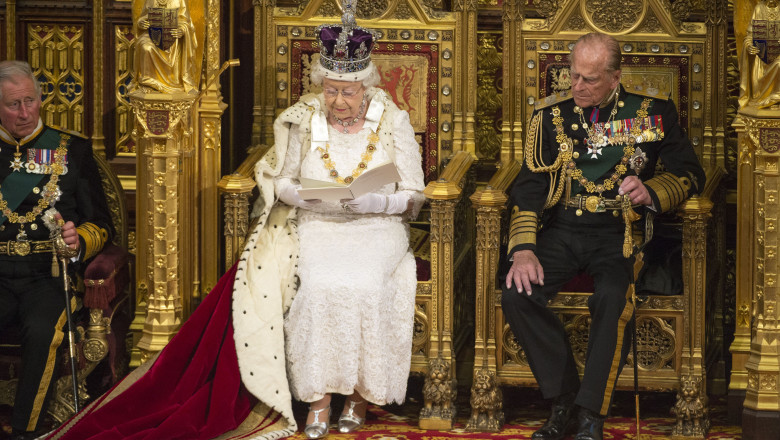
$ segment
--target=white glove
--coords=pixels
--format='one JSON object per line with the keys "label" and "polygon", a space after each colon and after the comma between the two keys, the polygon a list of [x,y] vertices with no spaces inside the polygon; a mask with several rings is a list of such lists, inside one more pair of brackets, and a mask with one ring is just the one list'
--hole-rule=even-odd
{"label": "white glove", "polygon": [[400,214],[408,210],[409,194],[399,193],[389,195],[385,195],[373,193],[369,193],[346,202],[351,211],[362,214],[373,213]]}
{"label": "white glove", "polygon": [[279,191],[279,199],[283,202],[291,206],[304,208],[308,208],[321,202],[319,200],[303,200],[298,193],[298,189],[301,188],[301,185],[288,184],[282,186]]}

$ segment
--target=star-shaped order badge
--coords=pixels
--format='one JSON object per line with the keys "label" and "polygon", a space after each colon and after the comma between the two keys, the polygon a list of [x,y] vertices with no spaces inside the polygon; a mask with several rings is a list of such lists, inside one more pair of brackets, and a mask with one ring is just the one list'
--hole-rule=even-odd
{"label": "star-shaped order badge", "polygon": [[602,153],[602,147],[600,146],[590,146],[589,144],[588,149],[588,153],[586,154],[589,154],[591,159],[597,159]]}
{"label": "star-shaped order badge", "polygon": [[14,156],[14,160],[10,162],[10,168],[12,168],[14,172],[18,172],[22,169],[23,165],[23,163],[21,159],[21,154],[17,153]]}

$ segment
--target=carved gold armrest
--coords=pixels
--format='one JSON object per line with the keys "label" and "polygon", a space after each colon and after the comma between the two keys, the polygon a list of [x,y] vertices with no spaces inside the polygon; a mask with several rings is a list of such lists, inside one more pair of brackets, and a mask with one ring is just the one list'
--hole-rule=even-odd
{"label": "carved gold armrest", "polygon": [[252,191],[256,184],[253,173],[255,164],[268,150],[267,146],[261,145],[253,149],[250,154],[233,173],[222,177],[218,184],[218,188],[222,196],[224,205],[223,218],[224,222],[225,252],[224,259],[226,267],[230,267],[236,259],[239,251],[243,247],[249,227],[249,208]]}

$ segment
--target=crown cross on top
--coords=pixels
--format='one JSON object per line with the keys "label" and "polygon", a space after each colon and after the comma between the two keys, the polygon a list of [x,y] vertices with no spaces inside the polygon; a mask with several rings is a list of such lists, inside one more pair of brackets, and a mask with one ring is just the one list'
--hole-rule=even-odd
{"label": "crown cross on top", "polygon": [[357,26],[355,19],[356,0],[343,0],[341,25],[320,25],[317,29],[320,47],[320,63],[328,70],[338,73],[351,73],[361,71],[368,67],[370,60],[370,54],[374,47],[374,43],[377,37],[374,31]]}

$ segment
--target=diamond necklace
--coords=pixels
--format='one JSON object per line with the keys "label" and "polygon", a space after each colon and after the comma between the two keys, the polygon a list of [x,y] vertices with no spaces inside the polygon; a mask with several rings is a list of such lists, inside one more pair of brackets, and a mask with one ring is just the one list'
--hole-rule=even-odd
{"label": "diamond necklace", "polygon": [[359,121],[365,110],[367,101],[366,100],[366,96],[364,92],[362,101],[357,114],[352,120],[346,121],[343,120],[334,115],[335,122],[343,127],[343,134],[349,134],[349,128]]}

